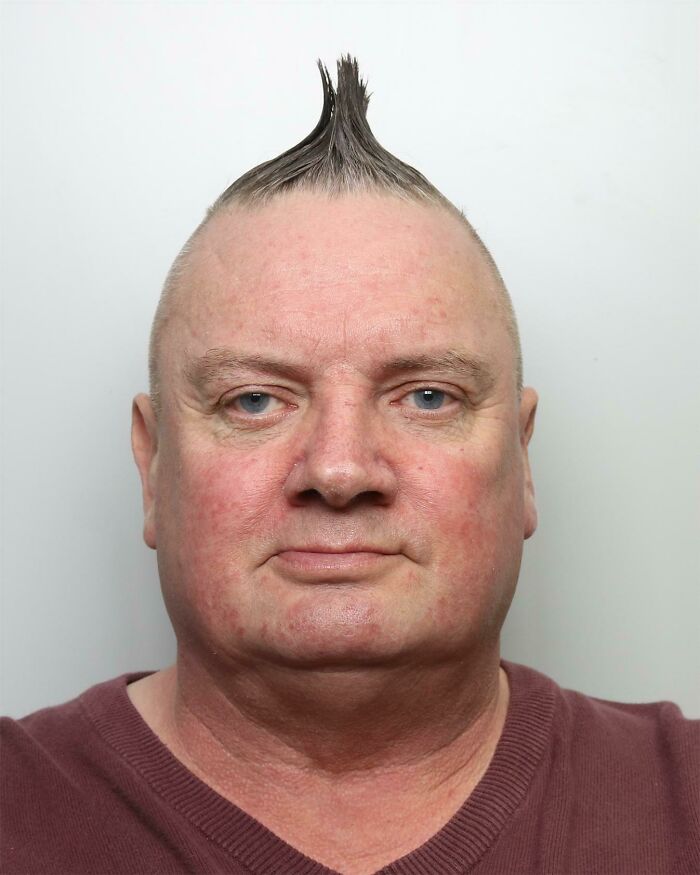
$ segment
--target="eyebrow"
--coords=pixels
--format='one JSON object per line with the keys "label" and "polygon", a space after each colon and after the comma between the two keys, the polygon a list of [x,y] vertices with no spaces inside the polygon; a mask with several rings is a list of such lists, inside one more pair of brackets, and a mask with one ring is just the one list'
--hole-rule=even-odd
{"label": "eyebrow", "polygon": [[187,379],[197,388],[201,388],[236,371],[249,370],[302,381],[307,373],[306,369],[302,366],[271,357],[257,354],[241,355],[228,348],[215,348],[208,351],[200,357],[191,360],[185,365],[184,372]]}
{"label": "eyebrow", "polygon": [[475,380],[485,389],[491,387],[495,381],[495,377],[488,363],[480,357],[466,354],[456,350],[446,350],[435,354],[422,354],[397,358],[382,364],[380,371],[385,376],[390,376],[397,373],[414,373],[420,371],[444,372],[455,373]]}
{"label": "eyebrow", "polygon": [[[256,354],[238,354],[230,348],[214,348],[185,364],[184,373],[189,382],[200,389],[235,372],[249,370],[295,380],[301,382],[308,378],[308,367],[271,356]],[[488,363],[480,357],[467,354],[458,350],[442,350],[438,352],[403,356],[381,363],[377,369],[378,375],[384,379],[398,374],[424,372],[457,374],[475,382],[482,391],[486,392],[494,385],[495,377]]]}

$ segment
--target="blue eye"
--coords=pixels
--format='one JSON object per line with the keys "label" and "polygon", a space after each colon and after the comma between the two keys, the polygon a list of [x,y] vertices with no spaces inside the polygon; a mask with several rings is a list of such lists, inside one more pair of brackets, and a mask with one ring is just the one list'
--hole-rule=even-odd
{"label": "blue eye", "polygon": [[411,394],[415,400],[417,408],[425,410],[436,410],[441,407],[445,399],[446,393],[442,391],[434,389],[427,388],[414,391]]}
{"label": "blue eye", "polygon": [[235,400],[245,412],[253,414],[264,412],[269,405],[271,398],[270,394],[257,392],[248,392],[237,397]]}

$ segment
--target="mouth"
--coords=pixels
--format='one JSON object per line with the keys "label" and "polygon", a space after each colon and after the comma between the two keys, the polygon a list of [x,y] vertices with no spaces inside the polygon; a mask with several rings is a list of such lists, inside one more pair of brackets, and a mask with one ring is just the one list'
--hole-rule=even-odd
{"label": "mouth", "polygon": [[362,547],[338,551],[305,547],[282,550],[272,558],[287,575],[309,582],[331,582],[335,579],[342,580],[357,580],[371,576],[385,569],[387,565],[397,559],[398,554],[379,550],[374,548]]}

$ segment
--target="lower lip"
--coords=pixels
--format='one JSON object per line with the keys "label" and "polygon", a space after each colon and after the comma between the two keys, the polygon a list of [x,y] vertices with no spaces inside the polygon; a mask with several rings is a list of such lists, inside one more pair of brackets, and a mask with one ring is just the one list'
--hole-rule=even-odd
{"label": "lower lip", "polygon": [[283,551],[275,557],[291,570],[314,573],[358,571],[368,570],[391,558],[393,554],[385,554],[373,552],[350,552],[336,553],[293,551]]}

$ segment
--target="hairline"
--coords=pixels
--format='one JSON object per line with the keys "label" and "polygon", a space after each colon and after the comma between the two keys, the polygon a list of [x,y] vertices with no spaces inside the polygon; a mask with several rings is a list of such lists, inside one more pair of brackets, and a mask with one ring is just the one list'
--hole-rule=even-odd
{"label": "hairline", "polygon": [[[190,257],[199,239],[205,232],[210,222],[229,208],[235,206],[254,211],[293,193],[282,190],[264,198],[251,199],[243,197],[228,200],[225,205],[210,208],[202,221],[192,233],[176,257],[166,277],[152,326],[149,345],[149,391],[154,412],[158,415],[162,407],[159,359],[163,336],[172,313],[174,299],[182,290],[181,282],[187,270]],[[413,197],[403,189],[395,191],[384,188],[364,191],[347,192],[347,196],[364,193],[398,197],[420,205],[440,208],[457,219],[475,243],[495,281],[494,291],[512,343],[515,357],[515,369],[516,389],[519,395],[523,387],[522,356],[517,321],[509,294],[493,257],[465,215],[445,197]],[[341,193],[331,193],[306,186],[302,190],[322,196],[343,197]],[[302,191],[301,185],[293,191]]]}

